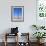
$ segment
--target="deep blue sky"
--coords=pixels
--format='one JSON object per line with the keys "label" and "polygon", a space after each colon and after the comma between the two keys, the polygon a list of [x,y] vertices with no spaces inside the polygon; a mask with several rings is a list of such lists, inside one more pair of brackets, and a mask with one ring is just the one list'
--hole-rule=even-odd
{"label": "deep blue sky", "polygon": [[22,14],[22,8],[14,8],[14,16],[21,16]]}

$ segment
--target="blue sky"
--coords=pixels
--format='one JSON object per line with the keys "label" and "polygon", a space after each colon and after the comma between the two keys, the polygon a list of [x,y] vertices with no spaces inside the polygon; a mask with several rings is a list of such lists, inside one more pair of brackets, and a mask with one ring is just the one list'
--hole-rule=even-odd
{"label": "blue sky", "polygon": [[14,8],[14,16],[21,16],[22,14],[22,8]]}

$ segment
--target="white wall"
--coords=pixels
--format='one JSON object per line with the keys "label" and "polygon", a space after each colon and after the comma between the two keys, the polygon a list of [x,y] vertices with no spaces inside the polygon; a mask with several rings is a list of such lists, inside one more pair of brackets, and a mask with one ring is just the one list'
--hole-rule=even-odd
{"label": "white wall", "polygon": [[[17,27],[15,26],[19,27],[19,32],[26,32],[24,33],[29,32],[30,34],[30,36],[32,36],[32,32],[33,32],[30,26],[33,24],[36,24],[36,0],[0,0],[0,34],[4,33],[5,32],[9,32],[6,30],[12,27]],[[11,22],[11,6],[24,6],[24,22]]]}

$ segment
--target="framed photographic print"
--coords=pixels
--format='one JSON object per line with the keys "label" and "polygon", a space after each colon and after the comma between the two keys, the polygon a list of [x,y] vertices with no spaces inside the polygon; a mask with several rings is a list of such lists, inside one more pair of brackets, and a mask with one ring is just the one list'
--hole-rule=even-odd
{"label": "framed photographic print", "polygon": [[24,20],[24,6],[11,6],[11,21],[14,22],[23,22]]}
{"label": "framed photographic print", "polygon": [[45,18],[46,16],[46,0],[37,0],[37,14],[39,17],[40,18]]}
{"label": "framed photographic print", "polygon": [[45,22],[46,24],[46,0],[37,0],[36,3],[37,3],[36,6],[36,11],[37,9],[36,16],[36,23],[39,25],[46,25]]}

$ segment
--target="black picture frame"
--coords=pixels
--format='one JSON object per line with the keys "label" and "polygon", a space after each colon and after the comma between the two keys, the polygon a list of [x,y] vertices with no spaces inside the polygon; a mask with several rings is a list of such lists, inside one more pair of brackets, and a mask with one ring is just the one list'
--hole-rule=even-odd
{"label": "black picture frame", "polygon": [[24,22],[24,6],[11,6],[11,21],[14,22]]}

